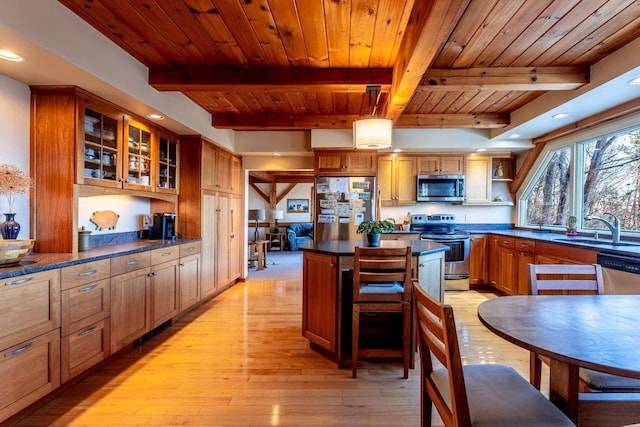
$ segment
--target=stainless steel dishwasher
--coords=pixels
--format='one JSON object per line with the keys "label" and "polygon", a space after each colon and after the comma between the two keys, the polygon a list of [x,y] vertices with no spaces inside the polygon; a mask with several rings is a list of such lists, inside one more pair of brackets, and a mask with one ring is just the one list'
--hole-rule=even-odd
{"label": "stainless steel dishwasher", "polygon": [[606,253],[598,253],[597,258],[597,262],[602,266],[605,294],[640,294],[640,257],[635,257],[627,255],[623,255]]}

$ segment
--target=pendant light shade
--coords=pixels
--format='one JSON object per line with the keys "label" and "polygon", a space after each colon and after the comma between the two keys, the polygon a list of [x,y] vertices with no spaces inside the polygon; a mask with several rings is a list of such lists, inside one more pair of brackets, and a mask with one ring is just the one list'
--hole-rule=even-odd
{"label": "pendant light shade", "polygon": [[392,120],[388,119],[382,119],[372,118],[368,119],[358,120],[353,122],[353,141],[355,149],[381,149],[390,148],[392,144]]}

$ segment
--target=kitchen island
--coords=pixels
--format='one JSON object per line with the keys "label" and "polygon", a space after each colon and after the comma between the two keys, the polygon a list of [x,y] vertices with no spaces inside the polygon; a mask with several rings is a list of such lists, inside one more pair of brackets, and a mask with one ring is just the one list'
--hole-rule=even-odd
{"label": "kitchen island", "polygon": [[[322,241],[320,242],[309,242],[299,247],[303,252],[303,281],[302,333],[310,342],[311,348],[336,361],[339,367],[343,367],[343,359],[346,354],[350,354],[352,274],[356,246],[366,246],[365,241]],[[449,247],[431,241],[423,240],[381,240],[382,248],[411,246],[413,258],[412,266],[413,276],[430,295],[439,301],[443,301],[444,289],[444,253]]]}

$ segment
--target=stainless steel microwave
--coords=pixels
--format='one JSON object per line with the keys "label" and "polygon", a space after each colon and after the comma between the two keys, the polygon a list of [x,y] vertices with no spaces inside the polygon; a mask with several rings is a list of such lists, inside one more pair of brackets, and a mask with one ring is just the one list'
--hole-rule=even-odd
{"label": "stainless steel microwave", "polygon": [[417,201],[430,202],[453,202],[464,201],[464,175],[417,175]]}

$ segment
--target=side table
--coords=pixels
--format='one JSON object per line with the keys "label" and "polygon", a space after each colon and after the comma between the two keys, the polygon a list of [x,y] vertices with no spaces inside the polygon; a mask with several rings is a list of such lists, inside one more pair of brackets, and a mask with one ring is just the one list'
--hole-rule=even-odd
{"label": "side table", "polygon": [[267,267],[267,246],[269,242],[268,240],[261,240],[257,241],[248,241],[249,251],[249,261],[252,265],[255,261],[257,264],[257,270],[261,270]]}
{"label": "side table", "polygon": [[265,233],[268,241],[268,251],[272,251],[276,250],[283,251],[284,249],[285,238],[286,234],[282,232],[276,233]]}

